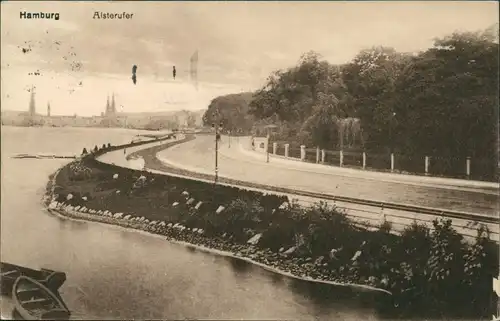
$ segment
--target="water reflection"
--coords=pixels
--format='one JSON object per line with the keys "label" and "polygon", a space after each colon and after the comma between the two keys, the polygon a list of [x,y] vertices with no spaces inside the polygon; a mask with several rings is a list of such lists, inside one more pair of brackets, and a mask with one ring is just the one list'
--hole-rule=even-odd
{"label": "water reflection", "polygon": [[252,270],[253,266],[253,265],[240,259],[231,257],[226,257],[227,260],[230,264],[234,271],[238,274],[248,273]]}
{"label": "water reflection", "polygon": [[270,278],[273,284],[279,284],[283,283],[283,279],[286,278],[281,274],[275,273],[271,273]]}
{"label": "water reflection", "polygon": [[74,230],[75,231],[84,230],[88,230],[89,227],[87,222],[78,220],[69,220],[65,218],[58,215],[50,214],[52,217],[56,218],[58,222],[59,222],[62,229]]}

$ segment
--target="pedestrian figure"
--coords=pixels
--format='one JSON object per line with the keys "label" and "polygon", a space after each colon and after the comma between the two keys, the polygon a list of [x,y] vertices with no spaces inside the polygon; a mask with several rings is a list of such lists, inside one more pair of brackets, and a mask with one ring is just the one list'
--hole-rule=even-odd
{"label": "pedestrian figure", "polygon": [[173,77],[175,81],[176,75],[176,68],[177,67],[173,66]]}

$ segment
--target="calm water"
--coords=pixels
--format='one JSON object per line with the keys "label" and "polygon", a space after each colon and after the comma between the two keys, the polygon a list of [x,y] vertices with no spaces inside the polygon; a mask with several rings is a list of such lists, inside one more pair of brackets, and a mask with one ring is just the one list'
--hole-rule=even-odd
{"label": "calm water", "polygon": [[136,135],[137,131],[98,129],[80,129],[24,128],[2,127],[1,230],[1,260],[37,268],[43,267],[66,272],[68,279],[60,291],[76,318],[122,319],[126,318],[173,319],[195,318],[216,319],[377,320],[372,295],[351,292],[329,286],[313,286],[309,283],[295,281],[266,271],[253,265],[172,244],[158,237],[101,224],[65,220],[54,217],[43,210],[41,201],[48,175],[64,164],[65,160],[10,159],[11,154],[40,152],[79,153],[83,148],[110,142],[114,144],[122,143]]}

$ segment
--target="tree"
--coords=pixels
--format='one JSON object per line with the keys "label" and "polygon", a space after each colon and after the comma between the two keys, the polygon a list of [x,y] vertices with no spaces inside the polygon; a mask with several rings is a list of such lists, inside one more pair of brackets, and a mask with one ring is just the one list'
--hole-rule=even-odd
{"label": "tree", "polygon": [[310,142],[319,146],[331,148],[337,144],[338,138],[337,122],[339,118],[346,117],[352,113],[344,82],[341,76],[341,67],[330,64],[314,52],[308,52],[300,58],[298,65],[287,70],[274,72],[268,79],[265,85],[256,92],[251,103],[249,112],[259,119],[273,119],[273,122],[279,125],[278,136],[287,139],[295,137],[303,143]]}
{"label": "tree", "polygon": [[207,110],[203,116],[203,124],[206,126],[212,126],[213,123],[223,123],[224,130],[229,130],[232,132],[242,132],[249,133],[254,123],[254,117],[248,113],[249,106],[253,93],[242,93],[240,94],[234,94],[218,97],[212,100]]}
{"label": "tree", "polygon": [[496,153],[496,143],[498,111],[498,43],[493,42],[488,33],[456,33],[442,39],[436,39],[434,47],[412,59],[412,68],[400,79],[399,92],[407,99],[399,104],[398,111],[402,116],[400,129],[408,139],[406,148],[436,155],[463,157],[467,156],[480,157],[490,157]]}
{"label": "tree", "polygon": [[338,77],[338,73],[335,68],[326,61],[320,61],[320,56],[312,51],[303,55],[300,59],[298,65],[285,71],[278,71],[272,74],[268,79],[266,84],[256,92],[250,105],[250,113],[260,119],[266,118],[276,115],[281,121],[285,121],[291,123],[302,123],[311,115],[314,109],[318,104],[322,105],[329,104],[333,101],[337,103],[336,91],[340,86],[335,82]]}
{"label": "tree", "polygon": [[398,80],[405,71],[411,58],[408,54],[397,53],[393,48],[379,47],[375,47],[361,51],[354,59],[353,62],[343,67],[343,80],[348,91],[347,97],[356,117],[360,118],[368,149],[377,149],[388,147],[394,142],[397,135],[393,135],[398,122],[399,117],[395,109],[400,99],[397,89]]}

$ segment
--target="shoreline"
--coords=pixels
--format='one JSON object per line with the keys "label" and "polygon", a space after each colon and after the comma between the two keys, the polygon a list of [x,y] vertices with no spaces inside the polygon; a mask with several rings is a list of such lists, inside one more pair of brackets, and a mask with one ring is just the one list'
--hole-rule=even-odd
{"label": "shoreline", "polygon": [[[243,245],[231,243],[229,240],[207,237],[201,234],[191,231],[185,232],[174,227],[170,227],[164,222],[159,222],[151,226],[151,222],[145,223],[135,220],[128,220],[121,217],[116,219],[112,214],[106,215],[95,213],[92,214],[76,210],[71,206],[67,204],[55,202],[55,183],[58,175],[66,165],[64,165],[51,175],[52,176],[47,185],[45,194],[43,198],[43,203],[47,212],[60,218],[78,221],[93,222],[110,225],[125,229],[131,231],[146,233],[150,236],[161,238],[173,244],[176,244],[217,255],[241,260],[250,263],[270,272],[279,274],[283,276],[307,282],[320,283],[335,286],[349,287],[359,290],[369,291],[392,296],[390,291],[365,284],[333,281],[310,277],[305,275],[300,276],[274,266],[263,263],[251,258],[250,255],[265,257],[262,259],[267,260],[265,256],[269,252],[259,251],[252,245],[247,244]],[[287,265],[287,261],[277,260],[276,265]],[[131,216],[130,219],[137,219],[142,216]],[[293,270],[292,266],[289,270]]]}
{"label": "shoreline", "polygon": [[71,213],[64,210],[46,209],[49,213],[63,219],[82,222],[91,222],[109,225],[119,228],[144,234],[150,236],[160,238],[174,244],[180,245],[187,248],[193,248],[200,251],[222,256],[241,260],[260,267],[267,271],[279,274],[283,276],[296,279],[302,281],[326,284],[336,286],[349,287],[392,295],[392,293],[383,289],[362,284],[337,282],[297,276],[290,273],[254,260],[244,256],[240,256],[232,252],[209,247],[191,242],[178,240],[173,237],[159,234],[147,229],[148,224],[132,224],[126,221],[121,221],[111,217],[90,215],[86,213],[75,212]]}

